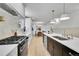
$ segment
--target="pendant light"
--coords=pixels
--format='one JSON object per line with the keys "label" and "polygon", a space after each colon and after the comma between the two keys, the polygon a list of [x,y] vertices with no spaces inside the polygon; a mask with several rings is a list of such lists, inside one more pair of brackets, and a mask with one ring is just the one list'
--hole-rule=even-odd
{"label": "pendant light", "polygon": [[51,21],[49,22],[52,24],[56,23],[54,20],[54,10],[52,10],[52,16],[53,14],[52,18],[53,17]]}
{"label": "pendant light", "polygon": [[59,18],[55,18],[54,15],[54,10],[52,10],[53,15],[52,18],[53,16],[53,21],[49,22],[52,24],[55,24],[60,22],[60,19]]}
{"label": "pendant light", "polygon": [[65,7],[66,7],[64,2],[63,7],[63,13],[60,18],[60,20],[67,20],[71,18],[69,17],[68,14],[65,13]]}

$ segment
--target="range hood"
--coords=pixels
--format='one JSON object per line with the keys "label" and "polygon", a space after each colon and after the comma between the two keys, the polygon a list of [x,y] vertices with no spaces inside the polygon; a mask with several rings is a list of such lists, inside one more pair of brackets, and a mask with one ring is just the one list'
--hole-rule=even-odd
{"label": "range hood", "polygon": [[4,3],[0,3],[0,8],[4,9],[6,11],[14,16],[18,16],[16,12],[17,11],[15,11],[8,6],[8,5]]}

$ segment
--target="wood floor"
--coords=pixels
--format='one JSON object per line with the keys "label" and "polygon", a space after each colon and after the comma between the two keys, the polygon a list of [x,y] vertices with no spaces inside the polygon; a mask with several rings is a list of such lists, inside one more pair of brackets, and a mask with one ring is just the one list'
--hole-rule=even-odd
{"label": "wood floor", "polygon": [[36,36],[34,37],[33,38],[29,46],[28,51],[28,56],[50,56],[49,52],[47,51],[43,44],[43,38],[41,37]]}

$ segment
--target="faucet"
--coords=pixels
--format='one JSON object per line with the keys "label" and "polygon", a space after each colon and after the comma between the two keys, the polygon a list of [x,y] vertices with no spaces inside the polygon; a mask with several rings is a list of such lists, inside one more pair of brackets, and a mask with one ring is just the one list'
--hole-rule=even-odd
{"label": "faucet", "polygon": [[73,39],[73,35],[71,34],[69,35],[67,35],[68,40],[69,39]]}
{"label": "faucet", "polygon": [[66,34],[64,29],[64,34],[63,34],[65,38]]}
{"label": "faucet", "polygon": [[73,35],[71,34],[66,34],[65,30],[64,33],[64,37],[68,38],[69,39],[73,39]]}
{"label": "faucet", "polygon": [[73,34],[70,34],[70,38],[73,39]]}
{"label": "faucet", "polygon": [[65,33],[67,32],[64,31],[64,37],[65,37],[69,39],[70,39],[69,35]]}

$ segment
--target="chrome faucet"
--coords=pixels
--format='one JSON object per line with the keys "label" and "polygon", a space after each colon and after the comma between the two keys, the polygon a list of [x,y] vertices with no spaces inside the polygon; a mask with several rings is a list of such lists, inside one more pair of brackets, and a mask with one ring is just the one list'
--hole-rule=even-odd
{"label": "chrome faucet", "polygon": [[73,35],[71,34],[67,34],[64,30],[64,32],[63,36],[67,38],[68,39],[73,39]]}
{"label": "chrome faucet", "polygon": [[67,35],[68,40],[69,39],[73,39],[73,35],[71,34],[69,35]]}

